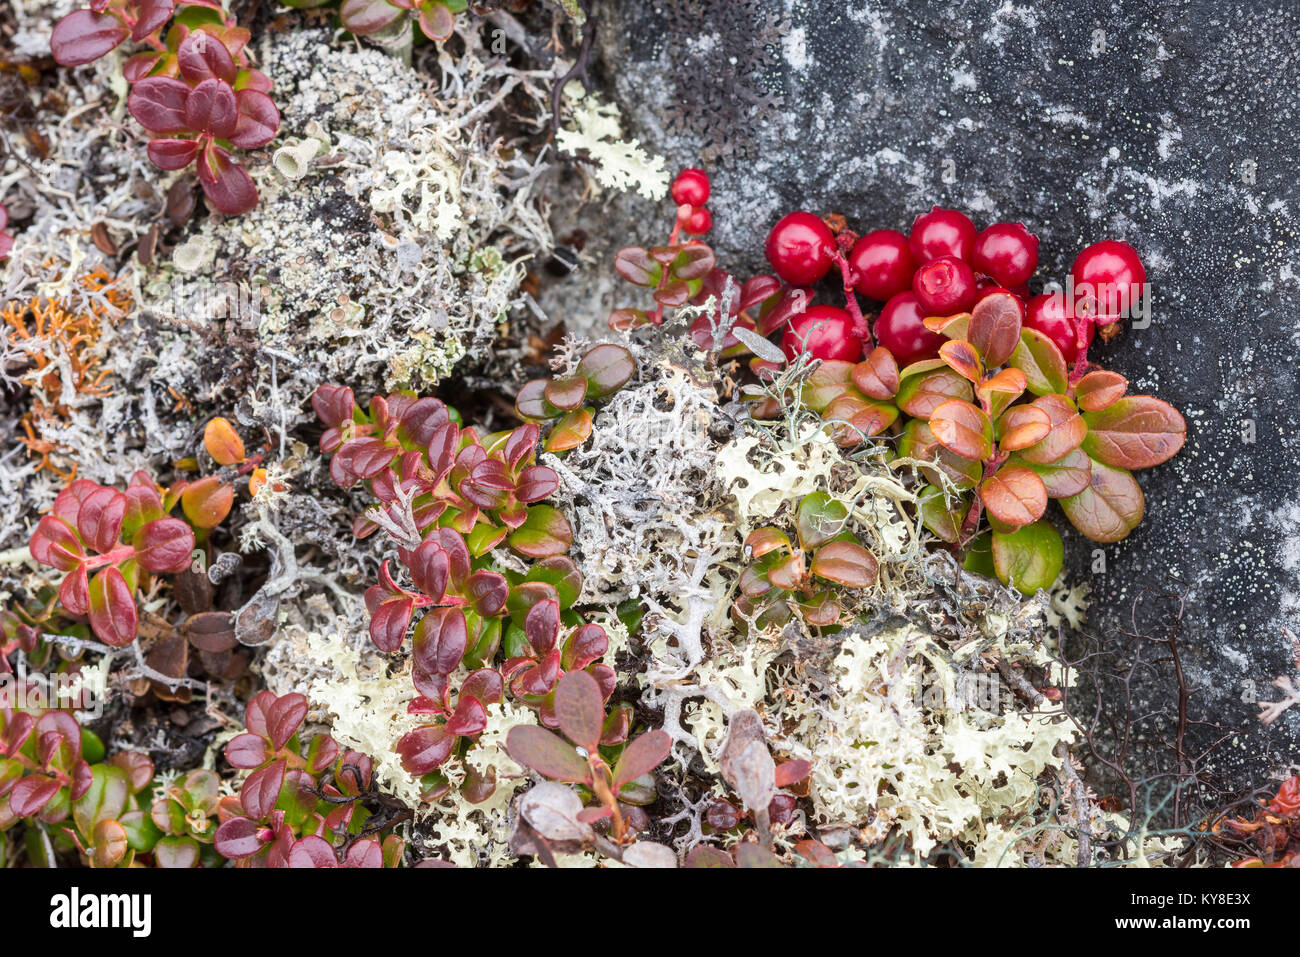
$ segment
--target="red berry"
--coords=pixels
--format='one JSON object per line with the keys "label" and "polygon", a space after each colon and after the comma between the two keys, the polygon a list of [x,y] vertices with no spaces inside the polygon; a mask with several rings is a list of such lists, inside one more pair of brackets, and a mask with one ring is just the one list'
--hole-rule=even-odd
{"label": "red berry", "polygon": [[976,280],[973,272],[967,263],[955,257],[945,256],[926,263],[917,270],[913,278],[912,288],[925,315],[932,316],[947,316],[968,311],[975,302]]}
{"label": "red berry", "polygon": [[1037,268],[1039,243],[1037,237],[1027,231],[1021,223],[995,223],[979,234],[975,243],[971,262],[976,269],[994,278],[1001,286],[1009,288],[1026,283]]}
{"label": "red berry", "polygon": [[938,356],[940,348],[947,338],[926,328],[924,324],[924,314],[914,293],[904,292],[896,295],[887,302],[876,323],[874,332],[877,343],[890,351],[901,366]]}
{"label": "red berry", "polygon": [[909,243],[913,259],[918,266],[933,259],[945,256],[953,256],[970,262],[977,236],[976,230],[971,220],[961,212],[936,206],[928,213],[918,216],[914,222],[909,238]]}
{"label": "red berry", "polygon": [[1078,255],[1071,269],[1075,294],[1081,311],[1093,314],[1102,325],[1117,321],[1141,298],[1140,286],[1146,282],[1145,270],[1135,250],[1129,244],[1114,240],[1106,240],[1088,246]]}
{"label": "red berry", "polygon": [[710,211],[704,208],[694,208],[683,224],[684,231],[692,235],[703,235],[710,231],[713,225],[713,220]]}
{"label": "red berry", "polygon": [[766,241],[765,253],[774,270],[781,279],[792,285],[810,285],[824,277],[831,267],[835,248],[835,239],[829,228],[818,217],[806,212],[793,212],[782,218],[772,229]]}
{"label": "red berry", "polygon": [[881,229],[864,235],[855,244],[849,256],[850,267],[856,278],[855,289],[861,294],[883,302],[900,292],[910,289],[915,268],[907,238],[897,230]]}
{"label": "red berry", "polygon": [[703,207],[707,202],[710,195],[710,182],[708,177],[702,170],[694,168],[687,168],[680,172],[671,186],[671,195],[674,201],[678,206],[687,205],[694,207]]}
{"label": "red berry", "polygon": [[853,331],[851,318],[845,310],[831,306],[822,305],[810,307],[800,315],[795,317],[782,336],[782,348],[792,361],[801,351],[811,353],[814,357],[825,360],[842,360],[856,362],[862,359],[862,342]]}
{"label": "red berry", "polygon": [[[1025,328],[1035,329],[1049,337],[1057,346],[1067,363],[1075,363],[1077,356],[1075,321],[1068,314],[1066,296],[1062,293],[1044,293],[1032,298],[1029,302],[1024,323]],[[1086,343],[1090,343],[1094,333],[1094,324],[1085,321],[1086,331]]]}

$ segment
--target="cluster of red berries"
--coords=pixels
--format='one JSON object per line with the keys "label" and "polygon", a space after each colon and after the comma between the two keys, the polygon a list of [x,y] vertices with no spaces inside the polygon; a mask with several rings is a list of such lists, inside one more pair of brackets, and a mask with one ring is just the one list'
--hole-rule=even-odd
{"label": "cluster of red berries", "polygon": [[[1094,294],[1093,289],[1133,289],[1145,282],[1145,271],[1133,247],[1113,239],[1093,244],[1078,254],[1071,271],[1074,288],[1085,291],[1073,300],[1059,293],[1032,295],[1027,284],[1038,266],[1038,239],[1019,223],[994,223],[980,233],[965,213],[937,207],[915,219],[909,235],[883,228],[858,237],[844,229],[837,235],[823,220],[807,212],[792,212],[781,219],[768,235],[765,252],[777,276],[792,287],[811,287],[840,263],[845,287],[884,304],[874,325],[875,341],[889,350],[901,366],[936,357],[946,337],[925,327],[926,316],[947,316],[969,311],[978,301],[993,293],[1010,292],[1023,311],[1023,326],[1041,331],[1055,342],[1069,363],[1083,358],[1097,325],[1107,325],[1123,317],[1112,307],[1109,313],[1104,304],[1117,301]],[[781,345],[789,357],[804,351],[824,360],[861,360],[864,342],[849,311],[833,306],[812,306],[788,325]]]}
{"label": "cluster of red berries", "polygon": [[705,207],[710,195],[710,182],[708,177],[702,170],[694,168],[686,168],[675,179],[670,190],[672,198],[678,207],[678,222],[682,230],[690,235],[704,235],[711,230],[713,224],[712,213]]}

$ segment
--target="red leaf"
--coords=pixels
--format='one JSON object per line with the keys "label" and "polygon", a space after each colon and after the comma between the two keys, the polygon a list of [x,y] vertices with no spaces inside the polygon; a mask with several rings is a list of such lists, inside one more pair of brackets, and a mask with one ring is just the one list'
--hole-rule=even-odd
{"label": "red leaf", "polygon": [[430,674],[450,675],[454,672],[464,654],[468,644],[467,623],[463,612],[458,608],[441,607],[430,610],[417,626],[413,641],[413,663]]}
{"label": "red leaf", "polygon": [[266,842],[261,836],[262,828],[255,822],[244,817],[234,817],[221,824],[214,837],[214,845],[219,853],[229,859],[239,859],[249,857],[258,853]]}
{"label": "red leaf", "polygon": [[594,678],[582,671],[574,671],[563,676],[555,687],[554,710],[561,729],[569,739],[589,753],[594,753],[598,746],[605,717],[600,687]]}
{"label": "red leaf", "polygon": [[202,155],[197,167],[200,182],[205,194],[217,210],[226,215],[233,216],[240,215],[253,209],[257,203],[257,191],[247,171],[232,159],[228,151],[210,144]]}
{"label": "red leaf", "polygon": [[503,691],[503,681],[500,673],[493,669],[486,668],[475,671],[469,675],[461,685],[460,695],[473,697],[486,705],[498,702],[502,699]]}
{"label": "red leaf", "polygon": [[226,759],[233,767],[241,769],[255,769],[265,763],[270,756],[268,752],[265,739],[260,735],[246,732],[238,735],[229,741],[225,748]]}
{"label": "red leaf", "polygon": [[260,819],[267,817],[275,807],[279,797],[287,766],[285,759],[279,759],[266,767],[255,771],[245,780],[240,792],[240,799],[245,811],[251,818]]}
{"label": "red leaf", "polygon": [[91,62],[111,51],[127,38],[129,31],[117,17],[85,9],[79,9],[62,18],[55,26],[50,37],[51,50],[55,60],[61,65],[69,67],[80,66]]}
{"label": "red leaf", "polygon": [[774,781],[778,788],[788,787],[807,778],[811,771],[812,766],[811,762],[800,758],[784,762],[776,767]]}
{"label": "red leaf", "polygon": [[445,595],[450,575],[450,558],[437,541],[425,541],[415,549],[407,563],[413,582],[420,592],[437,602],[441,602]]}
{"label": "red leaf", "polygon": [[558,601],[554,599],[546,599],[536,603],[529,609],[525,618],[524,629],[528,642],[539,655],[547,653],[556,645],[560,623],[560,609]]}
{"label": "red leaf", "polygon": [[441,765],[449,757],[455,742],[455,736],[444,727],[431,725],[419,728],[403,736],[396,744],[396,750],[401,757],[402,766],[409,772],[418,776],[429,773]]}
{"label": "red leaf", "polygon": [[36,561],[63,571],[70,571],[80,566],[86,556],[81,543],[70,525],[65,521],[52,515],[47,515],[41,519],[29,542],[29,550]]}
{"label": "red leaf", "polygon": [[615,765],[613,790],[617,793],[623,785],[651,771],[665,759],[671,750],[672,740],[664,731],[655,729],[644,733],[629,743]]}
{"label": "red leaf", "polygon": [[456,710],[448,720],[445,726],[448,733],[459,736],[480,734],[485,728],[487,719],[486,710],[481,702],[475,698],[466,694],[462,691]]}
{"label": "red leaf", "polygon": [[347,868],[382,868],[384,864],[383,850],[378,841],[371,839],[365,839],[354,842],[349,848],[342,865]]}
{"label": "red leaf", "polygon": [[198,151],[197,140],[170,138],[151,140],[147,147],[147,154],[151,162],[161,169],[170,171],[183,169],[192,163]]}
{"label": "red leaf", "polygon": [[267,728],[273,749],[277,750],[283,747],[298,729],[306,717],[308,709],[307,699],[302,694],[294,692],[280,697],[267,709]]}
{"label": "red leaf", "polygon": [[570,745],[553,733],[541,727],[530,725],[522,725],[511,728],[507,736],[506,749],[511,758],[523,765],[554,781],[584,783],[590,781],[590,771],[587,764]]}
{"label": "red leaf", "polygon": [[108,644],[117,647],[126,646],[136,637],[138,618],[133,594],[120,571],[116,567],[110,566],[100,570],[89,583],[89,619],[91,627],[98,638]]}
{"label": "red leaf", "polygon": [[524,470],[516,486],[515,495],[520,502],[531,503],[548,497],[556,492],[559,486],[558,477],[555,471],[545,466],[533,466]]}
{"label": "red leaf", "polygon": [[164,25],[171,16],[174,10],[174,0],[140,0],[137,7],[138,19],[131,32],[131,38],[138,43]]}
{"label": "red leaf", "polygon": [[190,94],[190,87],[182,81],[174,78],[157,76],[145,78],[134,85],[128,98],[128,109],[138,122],[152,133],[171,134],[188,130],[186,119],[186,101]]}
{"label": "red leaf", "polygon": [[236,92],[238,118],[235,130],[228,138],[231,145],[244,149],[255,149],[268,143],[275,137],[280,125],[280,114],[271,98],[262,92],[250,89],[243,89]]}
{"label": "red leaf", "polygon": [[566,670],[575,671],[582,669],[605,654],[608,647],[608,636],[603,627],[596,624],[586,624],[575,629],[565,641],[562,659],[562,665]]}
{"label": "red leaf", "polygon": [[219,39],[202,30],[189,33],[179,46],[176,58],[181,77],[190,84],[196,86],[209,79],[217,78],[229,85],[235,82],[238,69],[230,52]]}
{"label": "red leaf", "polygon": [[161,518],[149,522],[142,526],[133,539],[137,559],[142,567],[149,571],[163,573],[171,573],[183,571],[189,566],[195,549],[195,538],[192,529],[182,520],[171,518]]}
{"label": "red leaf", "polygon": [[[396,652],[401,646],[405,638],[414,607],[413,598],[383,600],[373,611],[369,629],[371,640],[379,650],[390,653]],[[367,604],[373,593],[379,590],[379,586],[373,586],[367,592]]]}
{"label": "red leaf", "polygon": [[89,610],[89,586],[86,568],[83,563],[67,575],[61,583],[59,589],[59,601],[69,613],[79,616],[86,615]]}
{"label": "red leaf", "polygon": [[94,491],[82,501],[77,520],[77,530],[83,541],[97,552],[104,554],[109,552],[118,544],[126,503],[125,495],[115,489],[103,487]]}
{"label": "red leaf", "polygon": [[470,599],[476,612],[485,617],[495,616],[505,605],[509,594],[509,587],[505,578],[497,573],[484,570],[473,573],[465,584],[465,592]]}
{"label": "red leaf", "polygon": [[9,810],[19,818],[30,817],[40,812],[57,794],[62,786],[56,778],[39,775],[32,775],[18,782],[9,794]]}
{"label": "red leaf", "polygon": [[353,413],[357,409],[352,389],[335,385],[321,384],[313,394],[311,400],[314,411],[324,424],[332,428],[337,428],[344,424],[352,421]]}
{"label": "red leaf", "polygon": [[335,868],[339,866],[333,847],[320,836],[310,835],[296,842],[289,853],[289,868]]}
{"label": "red leaf", "polygon": [[377,32],[385,27],[398,17],[403,15],[403,10],[390,4],[385,0],[344,0],[339,12],[341,21],[346,29],[359,36],[366,36]]}

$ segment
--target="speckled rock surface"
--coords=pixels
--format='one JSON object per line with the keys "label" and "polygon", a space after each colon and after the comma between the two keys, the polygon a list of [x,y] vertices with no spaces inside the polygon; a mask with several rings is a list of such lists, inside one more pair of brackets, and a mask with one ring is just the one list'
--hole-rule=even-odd
{"label": "speckled rock surface", "polygon": [[[678,167],[713,157],[715,234],[720,261],[739,272],[761,269],[761,241],[777,215],[794,208],[842,212],[856,229],[903,228],[934,202],[966,209],[981,226],[998,219],[1022,220],[1043,240],[1039,280],[1062,279],[1079,248],[1107,236],[1128,240],[1142,252],[1155,295],[1152,324],[1097,350],[1096,358],[1130,378],[1135,390],[1160,394],[1186,413],[1188,446],[1171,464],[1138,474],[1147,497],[1147,519],[1126,541],[1094,552],[1071,534],[1070,575],[1091,585],[1090,628],[1109,632],[1130,625],[1131,605],[1144,589],[1187,588],[1183,633],[1195,712],[1224,730],[1193,730],[1206,743],[1231,731],[1209,766],[1240,787],[1299,761],[1300,708],[1292,708],[1265,730],[1253,701],[1279,698],[1272,679],[1297,670],[1282,626],[1300,630],[1300,548],[1295,349],[1300,340],[1294,304],[1300,284],[1296,127],[1300,77],[1300,18],[1289,4],[972,2],[964,3],[660,1],[601,4],[604,79],[616,92],[630,131]],[[622,199],[630,243],[656,240],[654,213],[643,200]],[[1151,701],[1167,703],[1170,687],[1162,683],[1140,689]],[[1138,605],[1138,628],[1154,627],[1152,605]],[[611,253],[597,249],[598,269],[608,270]]]}

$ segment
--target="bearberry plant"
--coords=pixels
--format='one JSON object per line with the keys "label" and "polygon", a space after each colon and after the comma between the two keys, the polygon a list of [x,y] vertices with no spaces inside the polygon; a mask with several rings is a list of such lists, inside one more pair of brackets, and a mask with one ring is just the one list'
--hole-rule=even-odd
{"label": "bearberry plant", "polygon": [[[398,653],[410,638],[411,674],[417,695],[408,710],[428,720],[396,743],[404,768],[419,778],[428,800],[445,793],[450,783],[439,769],[454,754],[463,756],[486,727],[487,708],[507,694],[536,711],[545,727],[561,727],[555,695],[566,675],[582,674],[598,692],[602,712],[615,689],[614,671],[599,661],[609,645],[603,626],[584,622],[573,607],[582,589],[582,574],[567,555],[573,532],[562,511],[543,502],[559,489],[559,479],[553,469],[535,462],[542,431],[535,422],[488,435],[462,425],[459,414],[437,399],[404,393],[373,397],[363,412],[348,388],[323,384],[313,395],[313,407],[327,428],[320,440],[321,451],[331,453],[330,474],[343,487],[364,483],[379,503],[354,521],[354,532],[362,537],[382,528],[397,546],[398,564],[386,560],[366,594],[372,643],[384,653]],[[520,393],[521,417],[552,423],[547,448],[557,452],[580,445],[590,432],[591,413],[583,403],[607,397],[630,380],[636,368],[628,351],[616,346],[596,346],[580,359],[571,377],[529,382]],[[615,708],[603,729],[607,745],[625,742],[629,721],[625,708]],[[469,773],[460,788],[471,801],[487,800],[496,784]],[[496,562],[492,552],[505,547],[525,564]],[[472,671],[453,688],[453,678],[464,666]]]}
{"label": "bearberry plant", "polygon": [[250,64],[245,50],[251,34],[226,16],[219,0],[95,0],[90,7],[76,10],[57,22],[50,39],[54,59],[63,66],[82,66],[105,55],[129,39],[148,48],[125,59],[121,74],[131,86],[127,109],[154,137],[147,148],[150,160],[162,170],[181,170],[194,163],[203,191],[216,209],[230,216],[248,212],[257,204],[257,193],[250,176],[231,153],[231,149],[254,149],[271,142],[279,128],[280,114],[269,96],[270,80]]}

